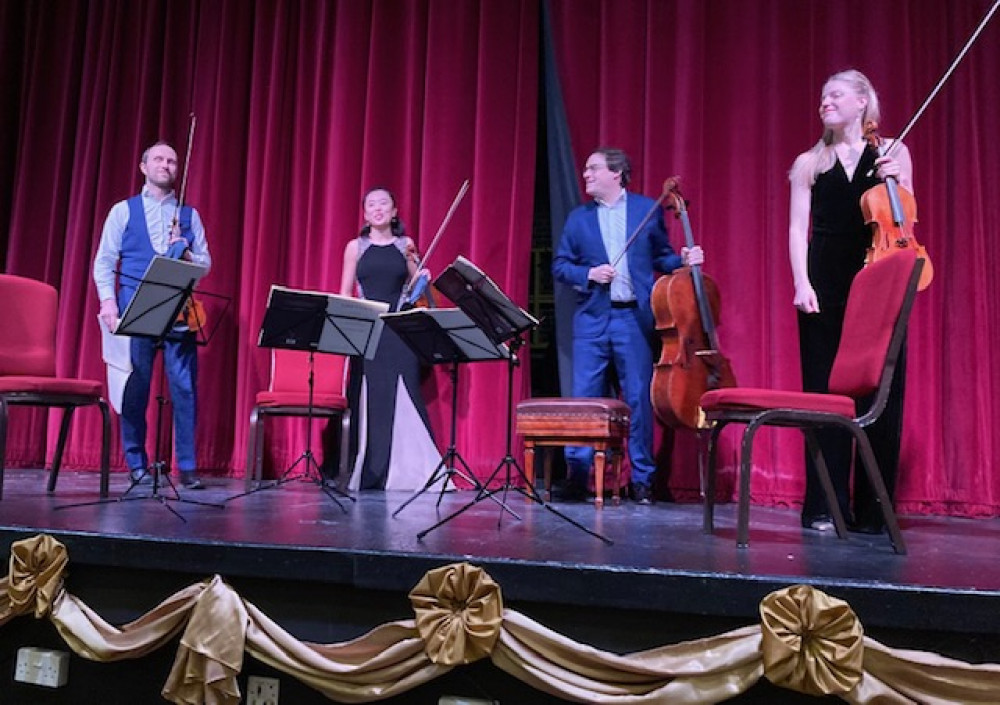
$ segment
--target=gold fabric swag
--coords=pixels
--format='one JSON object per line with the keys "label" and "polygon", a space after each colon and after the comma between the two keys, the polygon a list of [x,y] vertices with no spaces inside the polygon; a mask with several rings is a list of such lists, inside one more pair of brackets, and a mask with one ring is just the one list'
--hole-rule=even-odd
{"label": "gold fabric swag", "polygon": [[50,619],[74,654],[98,662],[140,658],[182,634],[175,661],[161,692],[168,701],[180,704],[236,705],[241,701],[237,680],[246,653],[341,703],[365,703],[384,699],[426,683],[458,666],[488,657],[495,666],[539,690],[575,702],[624,704],[667,703],[715,703],[740,694],[763,677],[780,687],[815,695],[835,695],[849,703],[995,703],[1000,701],[1000,664],[974,665],[931,653],[889,648],[864,635],[862,625],[848,604],[802,584],[771,593],[760,602],[761,623],[710,637],[627,654],[610,653],[572,640],[503,605],[500,587],[480,568],[462,562],[428,571],[410,594],[413,618],[382,624],[356,640],[328,645],[298,641],[216,576],[176,592],[139,619],[119,627],[112,626],[65,589],[64,579],[69,560],[65,547],[49,535],[40,535],[12,544],[8,576],[0,580],[0,628],[15,617],[25,615]]}

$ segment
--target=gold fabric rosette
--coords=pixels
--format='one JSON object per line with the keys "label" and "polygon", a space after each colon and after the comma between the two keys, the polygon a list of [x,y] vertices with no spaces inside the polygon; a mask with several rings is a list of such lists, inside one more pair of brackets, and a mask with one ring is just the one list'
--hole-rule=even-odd
{"label": "gold fabric rosette", "polygon": [[863,635],[862,626],[848,604],[802,584],[768,594],[760,603],[761,623],[719,635],[625,654],[604,651],[558,634],[514,610],[504,610],[499,586],[481,569],[463,562],[428,571],[409,595],[416,619],[383,624],[352,641],[321,645],[298,640],[232,590],[219,576],[182,589],[134,621],[117,629],[63,587],[68,557],[66,549],[52,537],[41,535],[12,544],[9,575],[0,579],[0,625],[19,615],[30,613],[50,619],[67,644],[78,656],[100,662],[139,658],[169,643],[182,629],[184,633],[162,696],[177,704],[234,705],[241,700],[237,682],[245,653],[342,703],[369,703],[404,693],[453,669],[488,656],[496,667],[536,689],[575,702],[640,705],[666,702],[708,705],[746,692],[763,674],[775,685],[813,695],[836,695],[852,705],[936,703],[995,704],[1000,690],[1000,664],[971,664],[929,653],[889,648]]}
{"label": "gold fabric rosette", "polygon": [[33,537],[12,543],[5,599],[0,598],[0,624],[13,617],[33,612],[36,619],[49,616],[55,602],[62,593],[64,573],[69,561],[65,547],[52,536],[41,534]]}
{"label": "gold fabric rosette", "polygon": [[761,625],[761,647],[765,676],[776,685],[812,695],[846,694],[861,681],[863,673],[864,641],[862,625],[848,604],[806,585],[796,585],[770,594],[760,603]]}
{"label": "gold fabric rosette", "polygon": [[503,605],[499,587],[483,569],[459,562],[427,572],[409,595],[415,614],[416,628],[424,642],[427,655],[433,663],[451,666],[470,663],[490,655],[499,636],[503,619]]}

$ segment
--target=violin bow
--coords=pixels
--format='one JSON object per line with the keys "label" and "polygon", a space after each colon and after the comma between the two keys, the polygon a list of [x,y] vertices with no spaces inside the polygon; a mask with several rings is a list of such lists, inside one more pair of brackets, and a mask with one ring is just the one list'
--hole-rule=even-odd
{"label": "violin bow", "polygon": [[[901,141],[905,138],[933,100],[940,91],[956,69],[1000,6],[1000,0],[996,0],[990,8],[958,54],[918,109],[903,128],[899,134],[880,156],[888,156]],[[870,177],[875,169],[871,169],[866,176]]]}
{"label": "violin bow", "polygon": [[194,134],[197,120],[193,111],[190,115],[190,119],[186,150],[180,190],[172,224],[174,226],[178,225],[179,212],[184,202],[185,198],[189,164],[192,152]]}
{"label": "violin bow", "polygon": [[419,273],[425,263],[429,258],[458,207],[463,199],[469,188],[470,180],[466,179],[461,186],[457,194],[430,244],[422,257],[418,260],[414,274],[404,289],[404,296],[408,295],[419,278]]}
{"label": "violin bow", "polygon": [[657,210],[662,204],[665,198],[671,193],[676,181],[673,179],[668,179],[664,184],[662,192],[658,198],[650,208],[628,239],[625,245],[621,251],[610,264],[612,267],[616,267],[633,243],[639,234]]}

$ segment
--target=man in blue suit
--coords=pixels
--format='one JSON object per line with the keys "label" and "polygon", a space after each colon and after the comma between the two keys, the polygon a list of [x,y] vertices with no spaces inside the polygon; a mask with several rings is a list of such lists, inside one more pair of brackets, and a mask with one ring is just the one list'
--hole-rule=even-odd
{"label": "man in blue suit", "polygon": [[[587,193],[593,200],[574,209],[567,217],[553,262],[555,278],[577,290],[577,307],[573,320],[573,397],[608,397],[608,369],[613,363],[624,399],[632,411],[628,448],[632,467],[631,497],[639,504],[652,503],[651,488],[656,470],[653,454],[653,413],[650,394],[656,328],[649,298],[658,273],[668,273],[685,264],[702,264],[703,254],[699,246],[676,254],[668,242],[662,208],[651,199],[626,190],[632,167],[623,150],[601,147],[588,157],[583,173]],[[564,499],[584,499],[594,451],[589,447],[569,447],[566,451],[568,474]],[[626,244],[650,210],[651,215],[630,245]]]}

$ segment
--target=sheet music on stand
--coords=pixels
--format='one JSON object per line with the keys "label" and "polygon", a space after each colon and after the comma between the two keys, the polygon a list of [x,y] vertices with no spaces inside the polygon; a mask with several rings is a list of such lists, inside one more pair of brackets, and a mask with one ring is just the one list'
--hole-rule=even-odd
{"label": "sheet music on stand", "polygon": [[418,356],[423,363],[430,365],[455,362],[459,363],[508,359],[511,353],[505,344],[493,342],[481,328],[461,308],[443,308],[437,309],[415,308],[402,312],[384,313],[381,318]]}
{"label": "sheet music on stand", "polygon": [[[304,478],[313,481],[341,509],[347,511],[334,492],[354,502],[353,497],[330,485],[324,480],[311,446],[314,399],[314,357],[316,352],[359,357],[374,358],[383,327],[380,316],[390,308],[388,304],[316,291],[300,290],[272,284],[269,292],[267,305],[258,340],[259,347],[296,350],[308,353],[307,384],[308,388],[306,446],[302,454],[277,480],[228,498],[227,502],[264,490],[276,488],[294,480]],[[293,475],[292,471],[301,464],[304,469],[299,475]]]}
{"label": "sheet music on stand", "polygon": [[[153,257],[141,279],[119,272],[121,278],[137,281],[139,285],[132,299],[119,319],[119,323],[112,335],[172,339],[189,332],[195,334],[195,343],[200,346],[208,345],[228,313],[232,297],[202,290],[196,290],[196,286],[208,271],[207,267],[183,260],[159,255]],[[159,316],[163,316],[164,325],[174,323],[165,335],[158,335]],[[189,328],[184,319],[196,321],[196,325]],[[190,298],[193,308],[188,312],[187,305]]]}
{"label": "sheet music on stand", "polygon": [[438,290],[450,299],[473,320],[494,343],[503,343],[538,325],[539,320],[515,304],[496,284],[490,277],[472,262],[461,255],[438,276],[434,283]]}
{"label": "sheet music on stand", "polygon": [[373,359],[384,324],[380,316],[388,311],[389,304],[315,291],[293,289],[273,284],[268,295],[267,308],[258,341],[260,348],[286,348],[347,355]]}
{"label": "sheet music on stand", "polygon": [[136,337],[159,338],[165,337],[164,330],[169,332],[172,322],[176,320],[196,284],[208,271],[206,267],[181,260],[154,255],[131,300],[120,318],[114,334]]}

